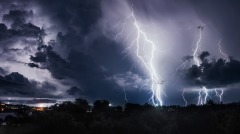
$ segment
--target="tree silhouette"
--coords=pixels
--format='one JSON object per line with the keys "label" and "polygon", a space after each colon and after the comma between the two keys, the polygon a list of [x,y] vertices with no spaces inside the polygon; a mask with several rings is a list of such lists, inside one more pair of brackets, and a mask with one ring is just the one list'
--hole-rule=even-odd
{"label": "tree silhouette", "polygon": [[96,100],[94,103],[92,111],[95,112],[105,112],[109,110],[109,103],[110,105],[109,101],[105,100]]}
{"label": "tree silhouette", "polygon": [[79,98],[77,99],[75,99],[75,103],[80,113],[81,112],[86,112],[90,110],[90,107],[87,100]]}

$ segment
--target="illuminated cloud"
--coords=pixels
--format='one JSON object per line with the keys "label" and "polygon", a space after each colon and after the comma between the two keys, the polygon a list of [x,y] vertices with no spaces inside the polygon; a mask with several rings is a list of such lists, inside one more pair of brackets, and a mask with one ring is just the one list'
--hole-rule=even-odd
{"label": "illuminated cloud", "polygon": [[[1,0],[0,5],[0,15],[1,19],[0,30],[0,74],[5,82],[9,83],[4,77],[15,72],[24,76],[29,82],[31,86],[25,86],[18,89],[14,82],[9,93],[2,89],[2,95],[17,96],[25,91],[29,97],[31,93],[40,92],[41,87],[46,87],[46,95],[38,93],[43,97],[45,96],[54,97],[74,97],[83,96],[90,100],[101,99],[108,99],[117,103],[124,103],[123,85],[128,93],[128,100],[139,103],[146,102],[152,96],[141,91],[148,86],[141,88],[149,79],[149,73],[139,60],[134,53],[136,46],[130,47],[130,45],[136,37],[136,27],[133,26],[134,19],[130,17],[129,21],[124,21],[132,12],[131,6],[133,7],[135,16],[139,26],[156,45],[156,54],[153,63],[155,70],[160,77],[158,82],[164,89],[167,96],[163,98],[165,104],[184,104],[181,91],[187,87],[191,87],[205,86],[209,88],[225,88],[224,92],[226,101],[236,101],[229,96],[235,96],[230,91],[238,92],[238,88],[230,86],[239,84],[237,68],[238,70],[239,45],[239,24],[240,20],[237,16],[239,12],[236,2],[229,2],[195,1],[183,0],[179,1],[171,0],[152,1],[140,0],[118,0],[114,1],[110,0],[73,0],[69,1],[63,0],[56,1],[48,0]],[[199,67],[195,66],[191,66],[191,61],[195,58],[191,55],[199,36],[199,32],[197,28],[200,24],[205,26],[202,32],[202,39],[199,51],[208,51],[219,60],[213,62],[207,58],[208,54],[206,53],[198,57],[203,63],[206,72],[202,73]],[[218,58],[224,56],[219,52],[218,43],[220,38],[222,39],[221,44],[221,49],[228,54],[237,57],[228,62],[224,62]],[[146,52],[145,55],[149,54],[147,45],[141,50]],[[179,74],[175,72],[179,72],[186,77],[177,78]],[[184,62],[190,63],[189,65],[184,65],[178,68]],[[191,93],[190,98],[195,96]]]}

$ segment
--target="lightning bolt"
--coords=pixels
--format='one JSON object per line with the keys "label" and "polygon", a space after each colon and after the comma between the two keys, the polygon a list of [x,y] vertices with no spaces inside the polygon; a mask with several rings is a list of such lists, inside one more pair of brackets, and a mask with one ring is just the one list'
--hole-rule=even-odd
{"label": "lightning bolt", "polygon": [[203,104],[202,99],[202,93],[201,95],[202,90],[199,90],[198,97],[198,101],[197,105],[202,105]]}
{"label": "lightning bolt", "polygon": [[[199,67],[201,63],[201,62],[198,57],[198,52],[200,48],[202,37],[202,33],[203,27],[200,26],[199,31],[199,38],[196,44],[196,47],[193,53],[193,56],[194,64],[198,66]],[[209,96],[208,91],[208,90],[204,85],[200,91],[199,89],[198,98],[198,105],[201,105],[206,104],[208,96]],[[202,68],[201,70],[203,73],[204,69],[204,68]]]}
{"label": "lightning bolt", "polygon": [[[137,37],[135,41],[132,43],[136,42],[137,49],[136,51],[137,57],[141,60],[145,67],[149,72],[150,77],[151,81],[152,98],[151,96],[151,98],[152,102],[155,106],[159,104],[162,106],[163,105],[163,101],[161,96],[162,92],[158,83],[160,80],[153,65],[154,53],[156,48],[154,42],[153,42],[147,37],[146,33],[142,30],[138,24],[133,11],[132,10],[132,14],[131,14],[134,20],[134,24],[136,29],[137,29]],[[147,44],[148,43],[150,45],[151,49],[150,60],[148,61],[145,60],[140,53],[140,50],[139,50],[141,46],[139,45],[139,41],[141,36],[143,37]]]}
{"label": "lightning bolt", "polygon": [[[207,99],[209,95],[208,93],[209,91],[204,85],[201,91],[200,89],[198,95],[198,105],[201,105],[206,104]],[[200,36],[198,41],[196,45],[197,46],[194,52],[194,56],[195,64],[198,66],[200,66],[200,62],[197,57],[197,54],[196,54],[198,50],[200,41],[201,41],[201,33],[202,29],[200,29]],[[228,55],[223,52],[221,46],[221,38],[218,43],[219,51],[224,57],[224,60],[227,61],[228,59]],[[224,93],[225,92],[221,89],[220,88],[220,93],[216,89],[214,90],[217,97],[219,97],[219,101],[222,102],[222,97]],[[202,73],[204,70],[204,68],[202,68]],[[204,92],[204,94],[201,93]],[[204,97],[202,96],[205,95]]]}
{"label": "lightning bolt", "polygon": [[221,38],[218,43],[219,51],[224,57],[224,60],[227,61],[228,59],[228,55],[223,52],[221,46]]}
{"label": "lightning bolt", "polygon": [[208,90],[204,85],[200,91],[199,89],[198,98],[198,103],[196,104],[201,105],[202,105],[206,104],[208,96],[209,96],[208,91]]}
{"label": "lightning bolt", "polygon": [[[197,65],[199,67],[201,63],[201,62],[198,57],[198,53],[200,48],[201,43],[200,45],[202,38],[202,33],[203,27],[199,26],[198,28],[199,30],[199,37],[195,45],[196,46],[194,50],[193,51],[193,63],[191,63],[191,67],[193,65]],[[205,99],[207,96],[203,99],[202,94],[202,92],[205,92],[206,95],[207,90],[204,86],[202,89],[203,90],[199,90],[198,95],[198,100],[197,104],[200,105],[202,105],[205,101]],[[186,67],[186,65],[188,61],[187,59],[186,61],[184,61],[181,65],[176,68],[176,72],[177,72],[181,69],[185,69]],[[185,107],[187,104],[187,102],[184,96],[185,90],[183,90],[182,93],[182,97],[185,103]],[[203,69],[202,70],[203,72]]]}
{"label": "lightning bolt", "polygon": [[199,32],[199,38],[196,44],[196,47],[193,53],[193,59],[196,66],[197,64],[198,68],[200,66],[200,62],[198,56],[198,52],[200,47],[200,43],[202,38],[202,30],[200,27]]}
{"label": "lightning bolt", "polygon": [[218,98],[219,96],[219,102],[222,102],[222,97],[224,92],[221,88],[220,93],[215,89],[215,93]]}
{"label": "lightning bolt", "polygon": [[[228,55],[223,52],[221,46],[221,38],[218,43],[219,51],[224,57],[225,63],[228,59]],[[219,101],[222,102],[222,97],[224,93],[224,92],[221,88],[220,93],[215,89],[215,93],[218,98],[219,96]]]}
{"label": "lightning bolt", "polygon": [[187,60],[185,61],[178,67],[177,67],[176,71],[177,73],[180,69],[184,69],[186,65],[186,64],[188,61]]}
{"label": "lightning bolt", "polygon": [[189,105],[188,104],[187,100],[186,100],[184,95],[185,91],[186,90],[183,90],[182,95],[183,99],[185,103],[185,106]]}
{"label": "lightning bolt", "polygon": [[[163,104],[162,94],[163,95],[165,95],[164,91],[163,91],[158,83],[160,80],[159,76],[154,65],[154,60],[156,48],[156,44],[148,37],[146,33],[141,27],[138,22],[134,13],[133,7],[132,5],[130,15],[126,18],[124,20],[122,30],[117,34],[115,38],[117,38],[120,36],[122,36],[126,28],[127,21],[131,19],[133,20],[133,24],[132,22],[133,27],[136,31],[136,35],[135,39],[133,39],[128,48],[125,49],[131,52],[134,45],[136,48],[134,52],[136,56],[147,71],[150,78],[148,79],[150,79],[149,83],[150,83],[149,87],[152,95],[150,99],[153,105],[156,106],[160,105],[161,107]],[[145,46],[149,47],[146,49],[150,49],[150,54],[147,53],[145,47]],[[141,45],[140,40],[142,41],[143,39],[144,43],[144,46]],[[142,55],[141,51],[144,51]],[[144,85],[145,86],[146,82]]]}
{"label": "lightning bolt", "polygon": [[123,87],[124,98],[126,102],[128,102],[127,97],[126,90],[125,89],[125,85],[121,86]]}
{"label": "lightning bolt", "polygon": [[208,90],[204,85],[203,90],[205,94],[204,101],[203,103],[206,104],[207,100],[208,95],[209,97]]}
{"label": "lightning bolt", "polygon": [[[198,28],[199,30],[199,37],[195,45],[196,46],[194,50],[193,51],[193,65],[195,65],[199,67],[201,66],[201,61],[200,61],[198,56],[200,49],[202,37],[202,34],[203,26],[200,25]],[[202,105],[206,104],[207,100],[208,96],[209,98],[209,92],[212,90],[207,89],[204,85],[201,89],[197,90],[198,92],[198,98],[197,105]],[[223,91],[222,89],[220,94],[216,91],[215,90],[216,96],[217,96],[221,99],[220,100],[222,99]],[[182,63],[176,70],[177,71],[182,68],[185,68],[186,61]],[[187,104],[187,102],[184,96],[185,90],[183,90],[182,95],[184,101],[185,103],[185,107]],[[226,57],[228,55],[224,54],[221,50],[221,47],[219,46],[219,49],[222,54]],[[203,68],[202,66],[201,71],[204,72],[204,67]],[[220,45],[220,40],[218,44],[219,45]]]}
{"label": "lightning bolt", "polygon": [[[193,62],[194,62],[193,64],[199,67],[200,67],[201,62],[198,57],[198,53],[200,48],[202,37],[202,33],[203,27],[199,26],[199,37],[195,45],[196,46],[193,52]],[[200,105],[206,104],[207,99],[208,95],[209,97],[208,90],[204,85],[202,88],[202,90],[201,88],[198,92],[198,100],[197,104]],[[187,102],[184,96],[185,89],[184,91],[183,89],[182,96],[186,106]],[[186,63],[184,61],[183,64],[178,67],[177,70],[183,67]],[[201,69],[202,73],[204,71],[203,68]]]}

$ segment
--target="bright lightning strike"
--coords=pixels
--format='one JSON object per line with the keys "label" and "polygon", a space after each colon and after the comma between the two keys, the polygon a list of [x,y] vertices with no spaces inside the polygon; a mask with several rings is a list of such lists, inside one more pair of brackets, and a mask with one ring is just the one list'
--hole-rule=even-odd
{"label": "bright lightning strike", "polygon": [[200,62],[198,56],[198,52],[200,48],[201,38],[202,40],[202,34],[203,26],[199,26],[198,28],[200,33],[199,34],[199,38],[196,44],[196,47],[193,53],[193,59],[196,66],[197,64],[198,68],[200,66]]}
{"label": "bright lightning strike", "polygon": [[182,95],[183,99],[185,103],[185,106],[189,105],[188,104],[187,100],[186,100],[184,95],[185,91],[186,90],[183,90]]}
{"label": "bright lightning strike", "polygon": [[[201,62],[198,57],[200,47],[202,38],[202,31],[204,26],[201,25],[197,27],[199,30],[199,37],[195,45],[196,46],[194,50],[193,51],[193,61],[192,65],[195,65],[199,67],[201,63]],[[208,92],[206,88],[204,86],[200,91],[199,89],[198,96],[198,103],[196,104],[200,105],[204,104],[206,101],[208,94]],[[187,65],[188,60],[185,60],[178,68],[177,66],[176,72],[178,72],[178,70],[183,69],[187,68],[186,67],[186,63]],[[184,96],[185,90],[183,90],[182,95],[182,97],[185,103],[185,107],[187,104],[187,102]],[[206,95],[203,99],[202,95],[202,93],[203,91]],[[203,72],[203,69],[202,70]]]}
{"label": "bright lightning strike", "polygon": [[[224,57],[224,60],[227,61],[228,59],[228,55],[223,52],[221,46],[221,38],[218,43],[219,51]],[[220,93],[215,89],[216,96],[219,97],[219,101],[222,102],[222,97],[224,93],[224,92],[221,88]]]}
{"label": "bright lightning strike", "polygon": [[[201,61],[198,56],[199,56],[199,52],[201,47],[202,34],[203,28],[204,26],[201,25],[197,27],[199,30],[199,37],[197,41],[195,46],[196,46],[193,52],[193,64],[199,67],[201,66]],[[209,96],[209,91],[212,91],[208,89],[204,86],[200,89],[196,91],[198,91],[198,98],[197,105],[203,105],[207,103],[207,99]],[[223,90],[221,90],[222,92],[220,93],[218,93],[215,89],[216,97],[217,95],[220,99],[221,101],[223,93]],[[176,70],[177,71],[182,68],[185,68],[186,61],[182,63]],[[182,97],[185,103],[185,107],[188,104],[186,100],[184,95],[185,91],[186,90],[183,90],[182,95]],[[219,49],[222,54],[226,57],[227,55],[225,54],[221,51],[220,42],[219,43]],[[204,70],[203,66],[201,69],[202,73]]]}
{"label": "bright lightning strike", "polygon": [[203,104],[202,99],[202,93],[201,95],[202,90],[199,90],[198,97],[198,103],[196,104],[201,105]]}
{"label": "bright lightning strike", "polygon": [[[199,30],[199,38],[195,45],[196,47],[193,52],[193,60],[195,65],[199,67],[201,63],[201,62],[198,57],[200,47],[202,38],[202,31],[204,26],[201,26],[201,25],[197,27]],[[205,86],[203,87],[198,92],[198,100],[197,104],[200,105],[206,104],[207,99],[208,95],[208,90]],[[185,89],[184,91],[183,89],[182,96],[185,103],[185,107],[187,104],[187,102],[184,96]],[[186,61],[182,63],[177,69],[177,70],[185,66],[186,62]],[[203,69],[202,70],[203,72]]]}
{"label": "bright lightning strike", "polygon": [[209,97],[208,90],[204,85],[203,87],[200,91],[199,89],[198,100],[198,105],[202,105],[206,104],[207,100],[208,95]]}
{"label": "bright lightning strike", "polygon": [[[198,103],[198,105],[201,105],[206,104],[207,98],[210,95],[208,94],[209,90],[205,87],[203,87],[202,90],[199,90]],[[224,57],[224,60],[227,61],[228,59],[228,55],[223,52],[221,46],[221,41],[220,39],[218,43],[219,51]],[[222,97],[224,93],[225,92],[221,89],[219,93],[219,91],[215,89],[216,90],[214,90],[217,97],[219,97],[219,101],[222,102]],[[200,29],[200,35],[198,43],[197,41],[197,46],[194,52],[195,53],[196,53],[199,46],[198,44],[200,43],[201,39],[201,30],[203,29]],[[198,67],[200,64],[198,63],[200,63],[196,56],[195,54],[194,59],[196,59],[195,63]],[[204,97],[203,99],[203,95],[205,95]],[[204,94],[201,93],[204,92]]]}
{"label": "bright lightning strike", "polygon": [[205,94],[204,100],[204,104],[206,104],[207,100],[208,95],[209,97],[208,90],[204,85],[203,90]]}
{"label": "bright lightning strike", "polygon": [[228,55],[223,52],[221,46],[221,41],[220,39],[218,43],[219,51],[224,57],[224,60],[227,61],[228,59]]}
{"label": "bright lightning strike", "polygon": [[178,67],[177,66],[176,72],[178,72],[178,70],[183,69],[185,68],[186,64],[188,61],[187,60],[185,61]]}
{"label": "bright lightning strike", "polygon": [[128,102],[127,97],[126,90],[125,89],[125,85],[121,86],[123,87],[124,97],[125,101]]}
{"label": "bright lightning strike", "polygon": [[[134,15],[134,13],[132,10],[132,14],[131,14],[134,20],[134,24],[136,29],[137,29],[137,37],[135,41],[133,43],[135,42],[137,47],[136,53],[138,58],[140,59],[146,68],[149,72],[149,73],[151,80],[151,89],[153,94],[151,98],[153,104],[156,105],[160,104],[161,106],[163,105],[163,101],[161,96],[162,92],[158,83],[160,80],[153,65],[154,53],[156,48],[154,42],[153,42],[149,39],[148,38],[146,34],[140,27],[138,24],[136,19]],[[150,60],[148,61],[145,60],[140,53],[139,50],[141,46],[139,45],[139,41],[141,37],[142,36],[146,42],[147,43],[150,45],[151,49]]]}
{"label": "bright lightning strike", "polygon": [[215,93],[218,98],[219,96],[219,102],[222,102],[222,97],[224,92],[221,88],[220,93],[215,89]]}
{"label": "bright lightning strike", "polygon": [[[133,27],[136,33],[136,37],[132,41],[127,49],[128,50],[133,51],[131,50],[133,46],[136,46],[136,50],[134,51],[135,55],[146,69],[149,75],[150,79],[149,84],[150,82],[150,87],[152,95],[150,99],[154,106],[163,105],[163,102],[162,95],[165,94],[161,88],[159,83],[160,79],[158,74],[154,65],[154,59],[155,55],[156,45],[147,35],[145,31],[142,29],[137,20],[135,16],[133,8],[131,8],[131,14],[124,20],[122,30],[116,35],[116,39],[117,38],[122,35],[126,28],[127,21],[131,19],[133,20]],[[150,50],[150,53],[147,52],[147,50]],[[144,45],[142,44],[144,41]],[[146,82],[144,85],[145,86]]]}
{"label": "bright lightning strike", "polygon": [[[202,37],[202,31],[204,26],[200,26],[202,25],[198,26],[199,32],[199,38],[196,44],[196,47],[193,53],[193,58],[195,65],[197,65],[199,67],[201,63],[201,62],[198,57],[198,52],[200,48]],[[208,90],[204,85],[200,91],[199,89],[198,100],[198,105],[201,105],[206,104],[207,99],[208,95],[209,97]],[[202,68],[201,70],[203,73],[204,69],[204,68]]]}

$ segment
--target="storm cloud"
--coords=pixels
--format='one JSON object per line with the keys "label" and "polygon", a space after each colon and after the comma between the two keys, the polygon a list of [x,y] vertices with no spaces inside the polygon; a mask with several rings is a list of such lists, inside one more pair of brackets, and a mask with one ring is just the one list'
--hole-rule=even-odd
{"label": "storm cloud", "polygon": [[[18,96],[60,98],[83,97],[90,100],[101,99],[108,99],[116,103],[123,103],[124,99],[123,86],[126,90],[129,101],[140,103],[145,103],[152,95],[140,90],[143,85],[148,83],[149,75],[146,70],[134,56],[134,48],[128,49],[135,34],[134,30],[129,23],[120,37],[115,36],[122,31],[122,24],[129,15],[131,8],[135,12],[136,18],[146,32],[157,45],[156,51],[159,53],[154,57],[157,71],[161,77],[161,80],[166,81],[163,85],[165,93],[171,98],[164,97],[166,104],[181,104],[179,88],[200,86],[205,86],[209,88],[217,88],[222,87],[226,88],[233,84],[238,84],[240,81],[240,63],[238,59],[239,53],[235,52],[240,49],[236,44],[240,43],[237,36],[239,31],[237,15],[239,2],[227,2],[223,0],[217,1],[195,1],[183,0],[179,1],[171,0],[152,1],[136,0],[62,0],[34,0],[36,1],[24,0],[20,1],[14,0],[2,0],[0,3],[0,8],[2,20],[0,26],[0,54],[1,96]],[[203,62],[199,67],[194,65],[177,73],[177,77],[182,78],[179,83],[175,81],[174,76],[176,72],[176,68],[184,62],[190,62],[193,60],[192,51],[194,44],[198,38],[198,25],[204,25],[203,35],[203,39],[201,43],[201,48],[204,52],[200,54],[198,58]],[[232,55],[237,58],[231,58],[227,61],[223,60],[217,44],[220,38],[222,39],[222,48],[227,54]],[[143,90],[149,91],[148,86],[144,86]],[[210,54],[217,57],[210,58]],[[227,5],[223,11],[222,8],[225,5]]]}
{"label": "storm cloud", "polygon": [[227,87],[228,86],[232,84],[235,84],[240,82],[240,61],[237,60],[231,57],[230,56],[228,61],[221,59],[214,59],[214,58],[210,61],[207,60],[207,58],[210,54],[206,51],[205,51],[200,54],[199,58],[202,60],[202,64],[199,66],[194,65],[188,69],[181,72],[184,78],[186,79],[187,83],[193,86],[198,86],[200,87],[205,86],[209,88]]}
{"label": "storm cloud", "polygon": [[20,97],[20,96],[25,97],[54,97],[53,92],[56,91],[56,88],[52,85],[51,84],[46,82],[42,83],[38,82],[34,80],[30,80],[22,75],[16,72],[14,72],[4,76],[0,76],[0,87],[1,97],[6,96],[10,96],[14,95]]}

